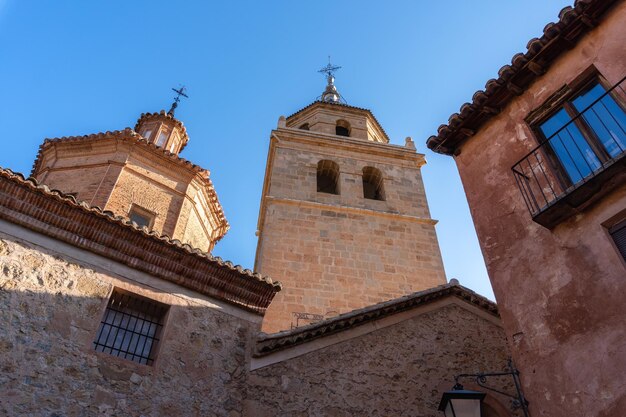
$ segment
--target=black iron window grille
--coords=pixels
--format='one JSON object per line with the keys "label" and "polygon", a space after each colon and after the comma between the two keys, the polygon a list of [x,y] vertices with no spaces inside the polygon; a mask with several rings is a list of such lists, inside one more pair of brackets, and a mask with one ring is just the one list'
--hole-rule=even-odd
{"label": "black iron window grille", "polygon": [[164,304],[136,295],[115,289],[111,296],[99,328],[94,345],[96,351],[106,353],[147,365],[153,364],[156,350],[159,340],[168,306]]}
{"label": "black iron window grille", "polygon": [[596,81],[590,83],[576,95],[569,99],[546,120],[537,127],[538,134],[545,138],[539,145],[515,164],[512,168],[515,179],[530,213],[535,217],[567,195],[612,166],[626,154],[626,114],[620,102],[624,102],[626,95],[623,86],[626,77],[609,89],[605,89],[601,83]]}

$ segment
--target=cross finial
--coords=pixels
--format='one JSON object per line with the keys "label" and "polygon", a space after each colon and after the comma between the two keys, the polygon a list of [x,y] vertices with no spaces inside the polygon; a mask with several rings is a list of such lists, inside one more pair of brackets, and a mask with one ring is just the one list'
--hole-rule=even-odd
{"label": "cross finial", "polygon": [[326,75],[327,80],[327,84],[326,88],[321,97],[321,101],[325,102],[336,103],[346,102],[338,92],[334,84],[334,74],[337,70],[341,69],[341,66],[332,65],[330,55],[328,58],[328,64],[324,67],[317,71]]}
{"label": "cross finial", "polygon": [[332,57],[328,56],[328,64],[324,67],[317,71],[320,73],[326,74],[328,78],[333,77],[335,72],[343,67],[339,66],[333,65],[331,63],[331,58]]}
{"label": "cross finial", "polygon": [[188,98],[188,96],[186,93],[186,86],[182,86],[178,88],[180,89],[172,88],[173,91],[177,93],[175,97],[171,107],[167,114],[171,116],[174,116],[174,112],[178,105],[181,96]]}

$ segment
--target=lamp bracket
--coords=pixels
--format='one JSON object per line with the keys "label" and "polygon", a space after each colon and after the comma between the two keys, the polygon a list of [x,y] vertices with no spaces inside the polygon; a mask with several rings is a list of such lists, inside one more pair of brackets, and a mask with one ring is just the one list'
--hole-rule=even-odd
{"label": "lamp bracket", "polygon": [[[507,371],[497,372],[489,372],[470,374],[460,374],[454,377],[455,383],[454,390],[462,390],[463,386],[458,380],[462,378],[475,378],[476,384],[485,389],[498,393],[511,399],[511,409],[514,410],[521,408],[525,417],[529,417],[528,410],[528,402],[525,398],[521,390],[521,384],[519,380],[519,371],[514,366],[511,358],[508,358]],[[516,395],[511,394],[486,384],[488,377],[493,377],[496,376],[512,376],[516,390]]]}

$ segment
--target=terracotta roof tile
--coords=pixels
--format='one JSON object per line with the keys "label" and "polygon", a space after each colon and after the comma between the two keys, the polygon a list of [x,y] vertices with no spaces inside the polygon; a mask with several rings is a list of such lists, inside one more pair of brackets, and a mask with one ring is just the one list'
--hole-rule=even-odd
{"label": "terracotta roof tile", "polygon": [[262,333],[258,336],[255,351],[255,356],[262,356],[322,337],[362,325],[366,323],[409,310],[428,303],[447,297],[452,296],[459,298],[484,310],[495,317],[499,317],[496,304],[471,290],[455,283],[451,283],[408,295],[399,298],[358,309],[326,320],[293,329],[271,334]]}
{"label": "terracotta roof tile", "polygon": [[[73,196],[40,184],[33,178],[26,178],[21,174],[0,167],[0,213],[0,217],[110,258],[204,294],[227,301],[254,312],[263,314],[276,293],[281,290],[282,285],[268,277],[246,269],[165,235],[138,226],[122,217],[80,201]],[[81,223],[88,222],[90,227],[84,227]],[[77,215],[84,212],[88,217]],[[22,191],[29,190],[30,194]]]}
{"label": "terracotta roof tile", "polygon": [[498,72],[498,78],[488,80],[484,89],[474,93],[471,103],[463,103],[459,113],[453,113],[446,124],[439,126],[437,133],[427,140],[427,146],[433,151],[449,155],[453,154],[457,146],[479,129],[487,121],[507,105],[511,100],[524,91],[534,80],[542,75],[554,60],[567,50],[579,39],[596,25],[605,13],[617,0],[576,0],[573,8],[569,6],[562,9],[559,14],[559,21],[549,23],[544,27],[542,37],[529,40],[526,53],[518,53],[513,56],[510,64],[503,65]]}

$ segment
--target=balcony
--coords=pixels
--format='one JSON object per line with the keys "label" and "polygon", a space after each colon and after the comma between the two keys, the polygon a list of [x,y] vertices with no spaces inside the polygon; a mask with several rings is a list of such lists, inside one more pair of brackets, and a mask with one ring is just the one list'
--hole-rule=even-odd
{"label": "balcony", "polygon": [[[574,97],[540,127],[544,131],[555,132],[512,167],[514,177],[528,209],[534,221],[547,228],[551,228],[573,215],[580,212],[626,181],[626,116],[624,106],[626,95],[623,88],[626,77],[607,90],[599,83],[591,84],[584,93]],[[579,112],[581,105],[591,102]],[[555,124],[566,120],[564,124]]]}

